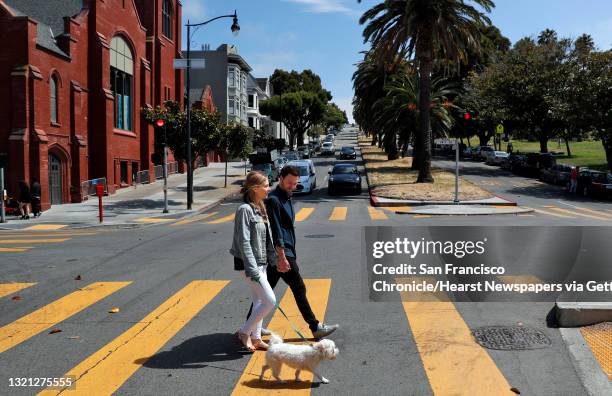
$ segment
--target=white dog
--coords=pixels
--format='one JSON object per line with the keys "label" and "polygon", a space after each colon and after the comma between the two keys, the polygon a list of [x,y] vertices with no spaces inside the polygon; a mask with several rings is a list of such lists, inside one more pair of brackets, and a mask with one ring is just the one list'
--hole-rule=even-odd
{"label": "white dog", "polygon": [[283,343],[282,338],[272,332],[270,337],[269,348],[265,355],[265,364],[262,368],[260,376],[261,381],[265,371],[270,367],[273,377],[280,383],[286,383],[279,376],[282,365],[286,364],[290,367],[295,368],[295,381],[300,381],[299,377],[301,370],[306,370],[311,372],[323,383],[329,383],[329,380],[324,377],[316,370],[321,360],[334,360],[340,351],[332,340],[325,339],[310,345],[298,345]]}

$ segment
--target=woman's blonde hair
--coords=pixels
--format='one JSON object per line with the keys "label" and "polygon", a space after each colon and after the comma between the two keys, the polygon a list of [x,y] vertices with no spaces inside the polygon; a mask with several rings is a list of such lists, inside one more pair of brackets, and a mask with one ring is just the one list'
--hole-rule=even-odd
{"label": "woman's blonde hair", "polygon": [[253,207],[257,209],[261,212],[263,218],[267,223],[268,219],[266,209],[263,201],[257,202],[255,200],[256,195],[255,194],[254,188],[261,187],[265,187],[266,183],[268,180],[267,176],[262,173],[258,171],[251,171],[247,174],[245,182],[241,188],[241,192],[243,195],[244,202],[249,203]]}

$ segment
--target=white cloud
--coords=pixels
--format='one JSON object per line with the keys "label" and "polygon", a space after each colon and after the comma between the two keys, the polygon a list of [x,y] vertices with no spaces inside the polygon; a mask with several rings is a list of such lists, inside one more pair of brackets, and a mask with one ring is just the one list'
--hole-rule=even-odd
{"label": "white cloud", "polygon": [[198,20],[205,16],[204,0],[183,0],[183,18],[186,22],[187,19]]}
{"label": "white cloud", "polygon": [[346,0],[285,0],[283,1],[300,4],[304,5],[307,12],[320,13],[342,13],[352,15],[358,14],[358,12],[346,4]]}

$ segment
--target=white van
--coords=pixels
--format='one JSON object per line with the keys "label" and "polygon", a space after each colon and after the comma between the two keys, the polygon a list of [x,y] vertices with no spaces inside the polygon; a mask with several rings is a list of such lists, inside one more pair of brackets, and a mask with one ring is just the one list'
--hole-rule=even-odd
{"label": "white van", "polygon": [[316,170],[312,160],[299,160],[297,161],[291,161],[286,164],[286,166],[292,166],[298,169],[299,174],[299,178],[296,190],[295,189],[294,193],[312,193],[316,187]]}

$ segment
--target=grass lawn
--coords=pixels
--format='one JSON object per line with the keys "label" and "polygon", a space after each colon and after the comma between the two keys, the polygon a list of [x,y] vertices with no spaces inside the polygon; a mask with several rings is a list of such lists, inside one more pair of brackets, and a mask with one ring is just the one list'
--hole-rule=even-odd
{"label": "grass lawn", "polygon": [[[564,142],[559,146],[556,140],[551,140],[548,144],[548,150],[552,152],[563,152],[564,156],[558,158],[557,162],[560,163],[581,166],[604,171],[608,169],[604,148],[601,141],[570,142],[570,148],[572,155],[571,159],[566,156],[566,147]],[[523,152],[540,152],[540,147],[539,142],[532,142],[521,140],[512,140],[514,152],[518,151]],[[502,142],[502,150],[506,150],[507,142]],[[478,142],[477,138],[475,141]]]}

